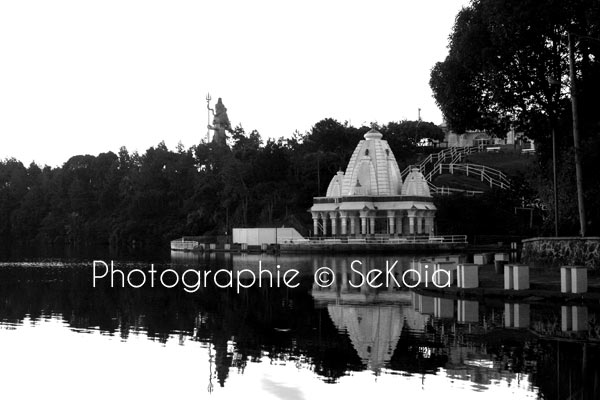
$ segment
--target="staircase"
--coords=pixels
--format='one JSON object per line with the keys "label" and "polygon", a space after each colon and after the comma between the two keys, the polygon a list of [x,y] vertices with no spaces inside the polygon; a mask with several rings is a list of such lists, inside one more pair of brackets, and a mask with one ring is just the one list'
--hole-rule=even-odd
{"label": "staircase", "polygon": [[462,161],[467,155],[480,152],[486,150],[483,145],[468,147],[453,147],[445,149],[435,154],[431,154],[423,160],[418,165],[410,165],[401,172],[401,176],[403,180],[413,168],[418,168],[425,178],[429,185],[432,194],[447,195],[454,193],[465,193],[469,195],[481,194],[484,191],[474,191],[444,187],[437,187],[431,183],[435,177],[444,173],[457,174],[461,174],[478,177],[492,188],[508,189],[510,186],[510,182],[508,178],[502,171],[482,165],[476,164],[463,164]]}

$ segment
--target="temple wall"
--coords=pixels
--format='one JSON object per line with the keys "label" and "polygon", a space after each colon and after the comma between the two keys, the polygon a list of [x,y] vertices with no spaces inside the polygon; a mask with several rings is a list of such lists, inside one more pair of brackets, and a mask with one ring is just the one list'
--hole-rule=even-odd
{"label": "temple wall", "polygon": [[583,265],[596,269],[600,269],[600,237],[588,237],[584,238],[578,237],[539,237],[523,240],[522,257],[523,262],[528,263],[532,263],[545,264],[549,266],[574,265]]}

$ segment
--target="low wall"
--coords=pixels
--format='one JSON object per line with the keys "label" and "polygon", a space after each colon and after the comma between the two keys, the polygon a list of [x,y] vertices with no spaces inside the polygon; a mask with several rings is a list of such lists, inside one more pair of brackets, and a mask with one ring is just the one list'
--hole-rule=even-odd
{"label": "low wall", "polygon": [[466,249],[466,244],[462,243],[411,243],[409,242],[400,244],[396,243],[348,243],[326,244],[322,243],[318,244],[303,243],[295,244],[280,244],[279,248],[282,253],[371,253],[375,254],[380,253],[421,253],[444,252],[462,250]]}
{"label": "low wall", "polygon": [[600,237],[538,237],[523,240],[522,257],[523,263],[532,263],[547,264],[548,266],[567,265],[583,265],[597,269],[600,269]]}

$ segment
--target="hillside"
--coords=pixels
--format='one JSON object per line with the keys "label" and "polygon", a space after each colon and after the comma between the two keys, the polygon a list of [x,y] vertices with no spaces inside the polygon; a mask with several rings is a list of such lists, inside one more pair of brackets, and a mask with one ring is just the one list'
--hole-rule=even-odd
{"label": "hillside", "polygon": [[536,158],[534,154],[524,155],[517,151],[513,150],[512,146],[504,146],[501,152],[496,153],[490,152],[482,152],[469,155],[464,162],[484,165],[501,170],[503,172],[509,176],[518,175],[532,168]]}
{"label": "hillside", "polygon": [[[501,171],[509,178],[521,175],[533,167],[536,158],[533,154],[525,155],[521,154],[520,148],[513,148],[513,146],[501,146],[501,152],[485,152],[469,154],[462,160],[461,164],[479,165],[492,168]],[[446,187],[456,189],[479,191],[484,191],[490,188],[488,181],[483,182],[476,171],[468,176],[465,175],[466,171],[455,169],[454,174],[450,174],[448,168],[445,168],[440,175],[434,176],[432,183],[438,187]]]}
{"label": "hillside", "polygon": [[471,176],[459,175],[446,174],[442,174],[434,178],[432,183],[438,187],[445,187],[464,190],[475,191],[484,191],[489,189],[489,185],[487,185],[479,179]]}

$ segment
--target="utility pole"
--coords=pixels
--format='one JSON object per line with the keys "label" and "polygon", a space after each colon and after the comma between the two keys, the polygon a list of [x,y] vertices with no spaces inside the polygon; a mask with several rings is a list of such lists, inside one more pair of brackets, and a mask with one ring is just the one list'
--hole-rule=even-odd
{"label": "utility pole", "polygon": [[555,237],[558,237],[559,228],[559,222],[558,199],[557,176],[556,143],[556,137],[554,125],[553,121],[552,132],[552,143],[553,175],[554,209],[554,216],[555,222],[554,220],[555,230]]}
{"label": "utility pole", "polygon": [[211,110],[214,116],[214,110],[210,108],[211,95],[208,92],[206,98],[207,104],[207,114],[208,112],[207,121],[207,130],[206,143],[208,144],[210,141],[210,131],[211,127],[210,122]]}
{"label": "utility pole", "polygon": [[583,183],[580,142],[579,129],[579,123],[577,97],[577,85],[575,69],[575,62],[573,45],[572,40],[572,34],[568,31],[569,68],[570,74],[570,88],[572,109],[573,129],[574,150],[575,154],[576,180],[580,228],[580,235],[585,238],[586,232],[586,218],[583,191]]}

